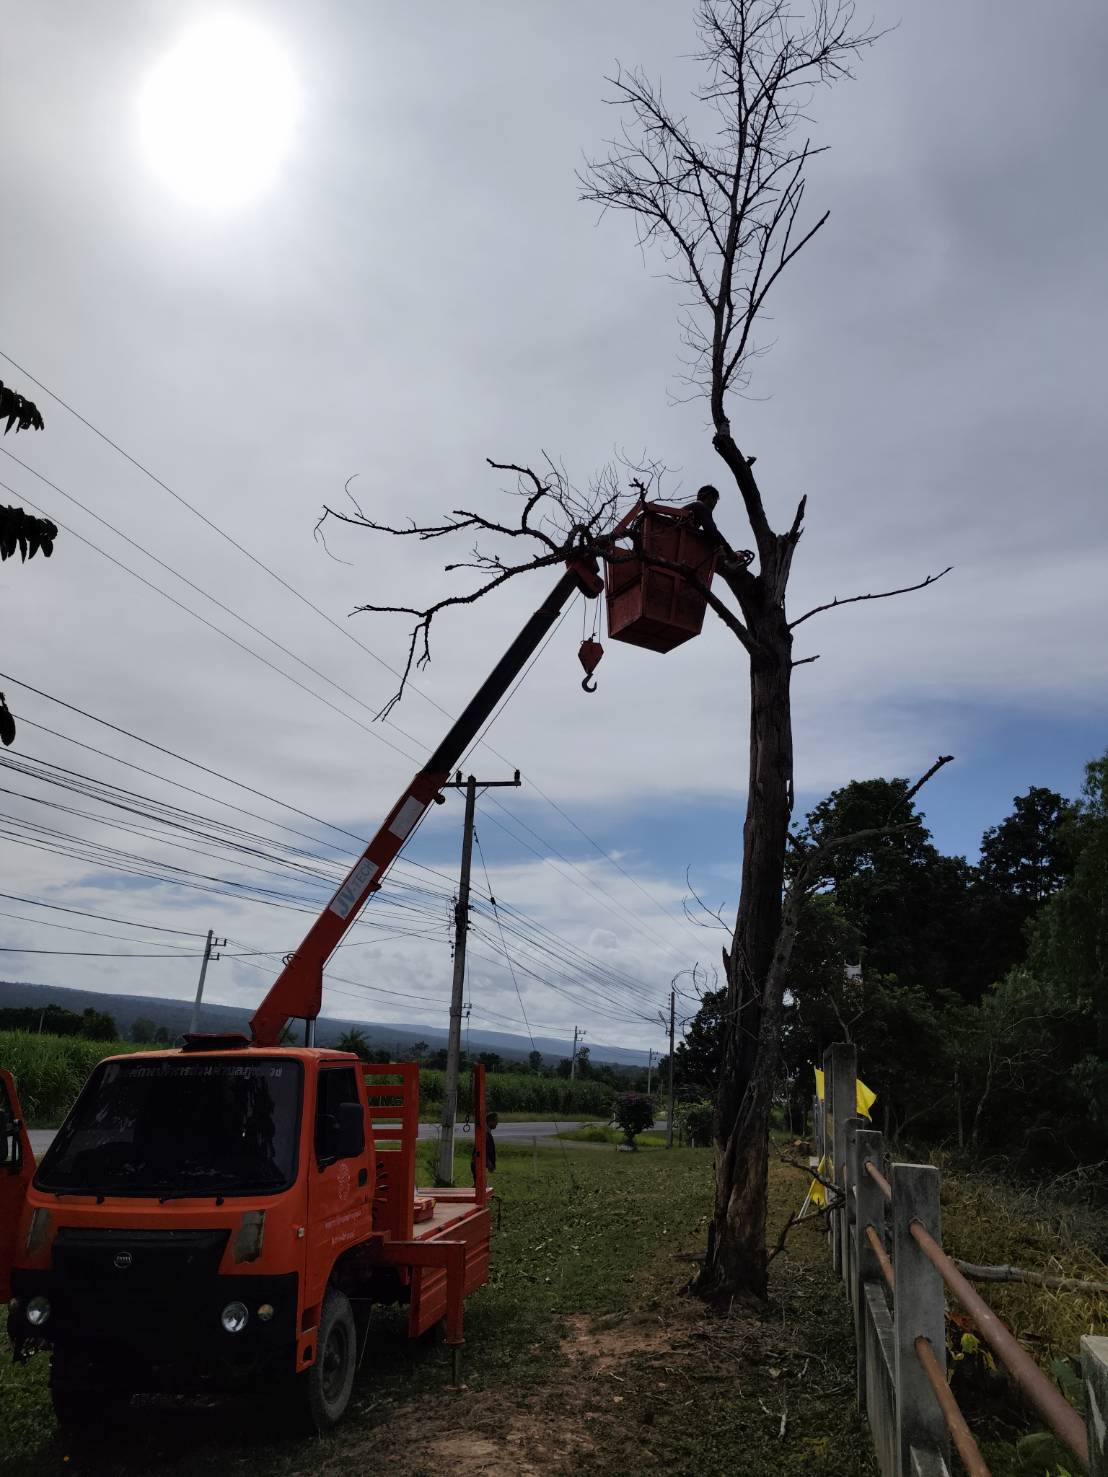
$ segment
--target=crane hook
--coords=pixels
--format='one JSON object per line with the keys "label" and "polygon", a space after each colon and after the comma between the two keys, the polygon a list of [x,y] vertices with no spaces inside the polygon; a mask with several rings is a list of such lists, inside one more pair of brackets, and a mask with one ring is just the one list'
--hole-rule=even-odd
{"label": "crane hook", "polygon": [[583,690],[587,693],[593,693],[598,689],[593,674],[603,654],[603,646],[592,637],[582,642],[579,651],[579,659],[585,671],[586,675],[581,684]]}

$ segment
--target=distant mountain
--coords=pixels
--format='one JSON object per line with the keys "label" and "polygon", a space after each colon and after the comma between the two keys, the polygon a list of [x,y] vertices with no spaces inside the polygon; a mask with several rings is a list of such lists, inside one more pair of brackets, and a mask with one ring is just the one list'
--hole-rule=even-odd
{"label": "distant mountain", "polygon": [[[133,1022],[141,1016],[166,1029],[172,1038],[185,1033],[191,1021],[192,1002],[155,997],[115,994],[48,985],[0,981],[0,1007],[45,1007],[52,1004],[80,1013],[90,1008],[112,1014],[123,1037],[129,1036]],[[373,1047],[390,1050],[395,1059],[402,1059],[414,1042],[425,1041],[433,1048],[447,1045],[446,1029],[406,1024],[378,1023],[320,1016],[315,1037],[319,1045],[333,1046],[348,1029],[360,1029]],[[472,1052],[495,1051],[506,1059],[525,1061],[532,1048],[530,1039],[507,1033],[472,1029],[466,1034]],[[201,1030],[248,1031],[252,1010],[205,1003],[201,1013]],[[646,1066],[646,1052],[589,1042],[593,1064],[608,1063],[626,1066]],[[534,1046],[549,1064],[571,1055],[571,1041],[536,1036]]]}

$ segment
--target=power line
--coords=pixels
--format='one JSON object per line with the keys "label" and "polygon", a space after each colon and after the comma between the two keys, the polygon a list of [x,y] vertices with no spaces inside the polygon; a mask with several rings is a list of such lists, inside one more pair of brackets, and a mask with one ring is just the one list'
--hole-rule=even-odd
{"label": "power line", "polygon": [[[124,737],[144,745],[168,757],[197,769],[228,784],[255,794],[273,804],[285,809],[291,810],[320,825],[330,827],[332,823],[324,821],[308,812],[299,810],[299,808],[290,806],[276,797],[245,784],[220,771],[215,770],[166,747],[143,737],[119,725],[103,719],[92,713],[80,708],[16,678],[10,674],[0,674],[5,680],[14,682],[39,696],[60,706],[67,710],[120,734]],[[153,771],[143,769],[139,766],[132,765],[131,761],[123,760],[102,750],[94,750],[99,754],[131,767],[138,769],[152,777],[160,780],[164,778]],[[538,852],[519,836],[514,838],[542,860],[546,860]],[[419,867],[436,875],[444,875],[433,872],[435,870],[416,863],[408,863],[410,865]],[[194,879],[197,875],[204,876],[206,881],[218,881],[224,879],[214,879],[204,874],[193,874]],[[279,825],[279,822],[270,822],[263,817],[254,817],[263,820],[267,824]],[[502,829],[507,830],[493,817],[489,817]],[[304,835],[307,840],[306,833],[293,832],[296,834]],[[285,895],[277,894],[274,895],[283,899]],[[191,787],[183,787],[193,793],[199,793],[191,791]],[[343,830],[338,827],[332,827],[339,832]],[[242,884],[232,884],[241,889]],[[353,837],[354,833],[342,832]],[[284,906],[292,906],[286,900]],[[154,880],[170,880],[163,878],[158,878]],[[246,812],[253,816],[255,812]],[[291,828],[282,827],[282,829],[290,830]],[[201,890],[213,890],[206,888],[201,888]],[[80,741],[72,740],[72,742],[79,743]],[[170,780],[169,783],[179,783]],[[149,876],[149,873],[139,874]],[[265,891],[272,892],[271,888]],[[84,744],[83,747],[91,747]],[[513,834],[508,830],[509,835]],[[257,899],[263,901],[267,899]]]}
{"label": "power line", "polygon": [[[0,451],[129,545],[254,633],[367,711],[377,721],[379,711],[307,661],[233,608],[199,585],[79,499],[17,456],[6,447],[0,446]],[[410,741],[419,744],[420,740],[403,730],[392,719],[380,719]],[[113,557],[86,540],[82,540],[107,558]],[[167,599],[173,598],[158,586],[150,585]],[[17,496],[22,496],[9,487],[5,489]],[[380,738],[380,734],[374,729],[374,736]],[[200,619],[196,612],[189,612]]]}
{"label": "power line", "polygon": [[410,762],[419,763],[415,758],[386,738],[379,732],[344,710],[208,619],[75,530],[56,519],[55,515],[45,511],[24,493],[20,493],[0,480],[0,487],[17,497],[44,516],[51,518],[72,537],[77,539],[138,581],[272,671],[283,677],[309,696],[346,719]]}
{"label": "power line", "polygon": [[[336,621],[310,599],[159,477],[53,390],[44,384],[1,349],[0,356],[143,474],[288,592],[398,680],[402,675],[375,651],[357,638],[349,628]],[[591,836],[560,807],[556,805],[532,780],[533,788],[550,804],[615,868],[630,877]],[[417,686],[415,693],[442,714],[453,719],[449,711]],[[518,768],[488,744],[491,753],[512,768]],[[640,884],[635,884],[655,906],[660,906]],[[491,720],[477,741],[484,742]]]}
{"label": "power line", "polygon": [[200,937],[204,936],[195,930],[176,929],[160,925],[140,923],[136,920],[127,920],[79,909],[1,892],[0,898],[42,908],[46,908],[66,913],[129,926],[141,927],[156,931]]}

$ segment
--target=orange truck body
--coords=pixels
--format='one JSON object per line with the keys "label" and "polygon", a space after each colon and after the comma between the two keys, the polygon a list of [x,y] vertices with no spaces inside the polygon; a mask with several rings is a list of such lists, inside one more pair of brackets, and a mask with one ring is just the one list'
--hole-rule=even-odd
{"label": "orange truck body", "polygon": [[[489,1280],[490,1219],[484,1160],[484,1067],[474,1067],[474,1187],[454,1190],[417,1190],[415,1156],[419,1116],[419,1067],[413,1064],[366,1065],[348,1053],[305,1047],[205,1049],[191,1045],[182,1050],[111,1057],[98,1066],[81,1096],[96,1092],[97,1076],[118,1066],[124,1073],[188,1063],[187,1072],[290,1073],[299,1080],[295,1154],[288,1183],[271,1194],[175,1190],[167,1194],[67,1192],[47,1154],[36,1172],[11,1076],[0,1072],[0,1127],[7,1128],[0,1161],[0,1297],[10,1299],[9,1330],[17,1357],[60,1347],[88,1362],[116,1361],[126,1390],[230,1389],[304,1371],[316,1360],[319,1317],[328,1288],[339,1288],[357,1308],[372,1302],[407,1303],[410,1338],[442,1323],[447,1344],[462,1344],[464,1298]],[[320,1156],[319,1120],[324,1098],[337,1087],[357,1095],[363,1127],[359,1152]],[[226,1332],[219,1311],[233,1300],[246,1306],[250,1319],[242,1333]],[[28,1321],[27,1307],[36,1297],[50,1300],[49,1316],[37,1327]],[[81,1113],[81,1098],[58,1134],[64,1162],[67,1125]]]}

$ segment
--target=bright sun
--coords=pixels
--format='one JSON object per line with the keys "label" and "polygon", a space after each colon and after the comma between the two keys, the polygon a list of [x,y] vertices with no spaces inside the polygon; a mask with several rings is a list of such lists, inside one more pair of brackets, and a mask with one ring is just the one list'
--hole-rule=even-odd
{"label": "bright sun", "polygon": [[195,205],[230,206],[254,198],[272,183],[289,148],[300,106],[296,78],[284,52],[265,30],[238,19],[223,16],[206,22],[185,34],[154,66],[138,97],[142,142],[157,172],[180,195]]}

